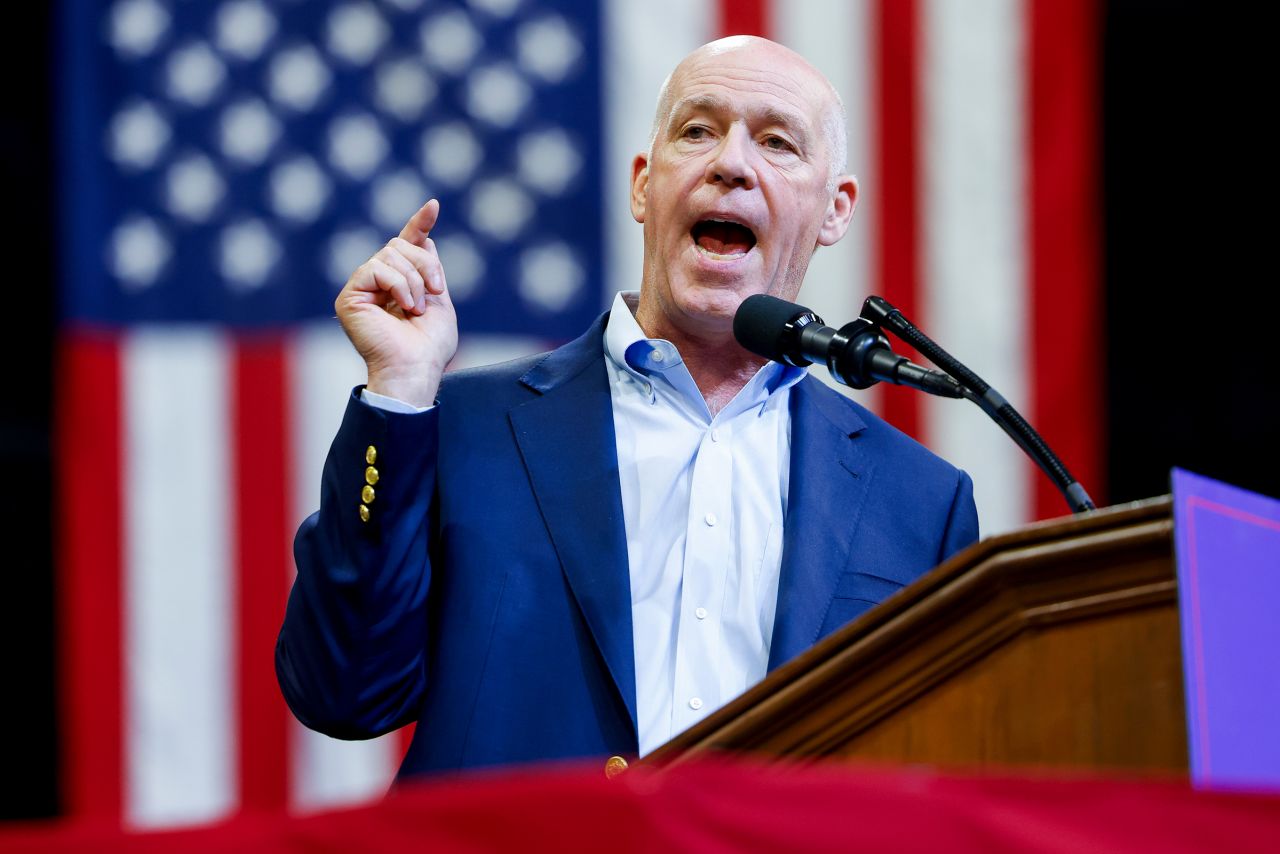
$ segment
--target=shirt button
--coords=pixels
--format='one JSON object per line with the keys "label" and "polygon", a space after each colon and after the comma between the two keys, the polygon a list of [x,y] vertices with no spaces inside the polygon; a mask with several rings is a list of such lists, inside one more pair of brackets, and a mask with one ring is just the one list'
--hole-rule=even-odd
{"label": "shirt button", "polygon": [[689,700],[689,705],[691,709],[695,710],[700,710],[703,706],[703,700],[698,697],[694,697]]}
{"label": "shirt button", "polygon": [[718,442],[720,437],[719,438],[719,433],[717,429],[711,429],[710,436],[713,442]]}
{"label": "shirt button", "polygon": [[705,517],[705,521],[706,525],[711,526],[715,526],[717,522],[717,516],[713,513],[707,513]]}
{"label": "shirt button", "polygon": [[702,607],[698,607],[695,611],[696,618],[700,620],[705,619],[708,613],[706,609]]}
{"label": "shirt button", "polygon": [[659,350],[654,350],[652,353],[652,359],[656,362],[661,363],[665,361],[665,355]]}
{"label": "shirt button", "polygon": [[646,394],[652,394],[652,387],[650,383],[645,383],[643,387]]}

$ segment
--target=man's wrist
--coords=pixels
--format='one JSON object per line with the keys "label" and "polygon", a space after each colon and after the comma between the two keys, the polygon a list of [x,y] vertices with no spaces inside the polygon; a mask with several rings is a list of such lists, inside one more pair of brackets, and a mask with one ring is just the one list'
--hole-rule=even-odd
{"label": "man's wrist", "polygon": [[387,398],[391,398],[418,408],[428,407],[434,404],[439,384],[439,376],[390,377],[370,372],[366,386],[367,391]]}

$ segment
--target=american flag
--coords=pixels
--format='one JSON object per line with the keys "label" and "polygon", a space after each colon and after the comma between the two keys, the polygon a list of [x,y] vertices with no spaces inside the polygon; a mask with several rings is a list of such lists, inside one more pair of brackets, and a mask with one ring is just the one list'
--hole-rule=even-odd
{"label": "american flag", "polygon": [[[60,222],[79,253],[64,269],[58,381],[61,668],[65,810],[153,827],[209,821],[247,809],[313,809],[375,797],[386,789],[404,745],[402,736],[344,744],[304,730],[289,717],[274,682],[271,653],[293,571],[289,546],[296,524],[317,506],[322,458],[362,368],[332,317],[332,300],[346,277],[432,195],[443,201],[437,238],[463,329],[460,365],[530,352],[577,335],[620,289],[639,287],[640,233],[627,208],[629,161],[645,144],[659,83],[689,49],[725,33],[761,33],[796,48],[832,78],[849,108],[850,162],[863,190],[851,235],[815,256],[802,299],[833,323],[853,318],[865,294],[883,294],[1022,408],[1100,499],[1093,317],[1098,299],[1094,74],[1097,33],[1093,4],[1027,0],[277,0],[64,2],[59,5]],[[970,406],[875,390],[859,397],[974,474],[985,533],[1065,511],[1007,439]]]}

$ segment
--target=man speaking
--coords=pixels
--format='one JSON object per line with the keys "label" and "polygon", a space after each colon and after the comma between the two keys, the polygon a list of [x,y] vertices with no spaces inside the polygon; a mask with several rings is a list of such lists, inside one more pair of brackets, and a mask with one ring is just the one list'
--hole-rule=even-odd
{"label": "man speaking", "polygon": [[299,721],[336,738],[366,738],[419,722],[400,774],[549,759],[646,754],[977,537],[970,478],[799,369],[766,362],[735,343],[731,320],[744,298],[760,292],[794,300],[814,251],[842,239],[854,210],[858,186],[845,170],[844,117],[833,86],[799,55],[763,38],[735,37],[704,45],[679,64],[661,91],[648,151],[632,162],[631,209],[645,236],[640,292],[619,294],[610,311],[576,340],[549,354],[443,376],[458,339],[444,270],[429,237],[440,207],[428,202],[389,243],[353,273],[335,302],[340,322],[368,366],[368,385],[353,395],[325,466],[320,510],[303,524],[294,544],[298,571],[276,652],[279,685]]}

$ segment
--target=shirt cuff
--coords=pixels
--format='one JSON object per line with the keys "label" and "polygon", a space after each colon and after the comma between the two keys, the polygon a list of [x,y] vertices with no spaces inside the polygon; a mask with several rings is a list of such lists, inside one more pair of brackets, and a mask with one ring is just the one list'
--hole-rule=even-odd
{"label": "shirt cuff", "polygon": [[434,409],[435,404],[419,407],[395,398],[372,392],[365,388],[360,393],[361,402],[386,411],[404,414],[419,414]]}

